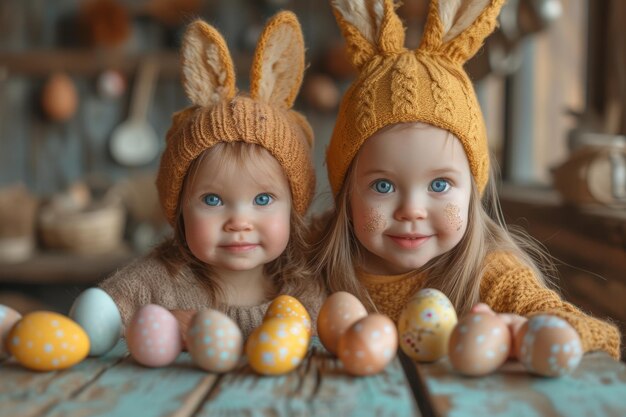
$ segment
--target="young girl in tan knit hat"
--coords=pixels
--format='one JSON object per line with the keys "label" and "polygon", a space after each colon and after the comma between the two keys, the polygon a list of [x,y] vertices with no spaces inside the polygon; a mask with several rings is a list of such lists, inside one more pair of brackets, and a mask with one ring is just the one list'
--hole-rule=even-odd
{"label": "young girl in tan knit hat", "polygon": [[343,290],[357,295],[371,310],[376,309],[396,320],[412,295],[424,287],[437,288],[448,296],[459,314],[475,311],[499,312],[512,325],[520,325],[527,317],[540,313],[557,316],[567,321],[580,335],[584,351],[603,350],[619,358],[620,335],[614,326],[586,315],[546,287],[546,279],[524,248],[532,247],[529,241],[509,232],[501,217],[490,173],[488,147],[484,122],[474,91],[463,65],[480,47],[485,37],[492,31],[504,0],[432,0],[421,44],[415,51],[404,48],[404,29],[392,0],[333,0],[332,4],[336,18],[348,45],[348,52],[358,74],[343,98],[327,155],[328,174],[335,200],[335,209],[320,232],[316,250],[315,265],[324,275],[331,292]]}
{"label": "young girl in tan knit hat", "polygon": [[268,22],[256,48],[252,66],[250,95],[237,94],[233,63],[223,38],[214,28],[202,21],[194,21],[186,32],[181,51],[184,88],[193,105],[175,114],[166,139],[166,148],[161,160],[157,181],[160,200],[167,218],[174,229],[174,236],[144,258],[130,265],[102,283],[101,287],[110,294],[118,306],[125,326],[140,307],[147,304],[158,304],[174,312],[184,330],[195,310],[209,307],[224,311],[238,323],[245,337],[260,324],[270,301],[278,294],[288,294],[299,298],[314,319],[321,300],[319,287],[306,268],[303,238],[303,217],[311,201],[315,180],[310,154],[313,140],[312,131],[305,118],[291,109],[301,84],[304,68],[304,48],[300,24],[291,12],[280,12]]}

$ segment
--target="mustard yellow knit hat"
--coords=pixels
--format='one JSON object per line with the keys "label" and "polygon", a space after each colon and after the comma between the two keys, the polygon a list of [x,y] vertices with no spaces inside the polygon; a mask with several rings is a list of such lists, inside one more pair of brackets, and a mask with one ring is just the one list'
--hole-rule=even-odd
{"label": "mustard yellow knit hat", "polygon": [[166,147],[162,156],[156,182],[161,204],[170,224],[174,224],[184,180],[191,163],[203,152],[219,142],[243,142],[262,146],[274,156],[283,168],[290,185],[295,210],[301,214],[306,212],[314,193],[315,177],[311,157],[313,134],[311,127],[303,116],[291,109],[301,84],[304,70],[304,45],[300,24],[292,12],[280,12],[268,21],[256,47],[250,75],[250,95],[236,93],[234,67],[224,40],[216,29],[200,20],[191,23],[184,36],[181,52],[183,86],[193,105],[174,114],[172,124],[166,135]]}
{"label": "mustard yellow knit hat", "polygon": [[331,141],[327,151],[327,165],[329,178],[335,197],[339,193],[349,166],[365,140],[387,125],[404,122],[423,122],[449,131],[461,141],[467,155],[472,174],[481,194],[488,180],[489,158],[485,123],[472,85],[462,65],[474,55],[495,26],[497,17],[504,0],[431,0],[429,13],[420,46],[414,51],[404,48],[404,28],[396,13],[393,0],[332,0],[331,4],[338,23],[347,42],[349,56],[357,71],[356,79],[343,97]]}

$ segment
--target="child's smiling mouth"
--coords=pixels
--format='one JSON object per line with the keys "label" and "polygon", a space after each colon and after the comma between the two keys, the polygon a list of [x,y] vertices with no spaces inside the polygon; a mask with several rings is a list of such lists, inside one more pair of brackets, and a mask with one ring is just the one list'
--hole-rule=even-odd
{"label": "child's smiling mouth", "polygon": [[387,235],[395,244],[401,248],[406,249],[414,249],[419,247],[429,240],[431,236],[419,235],[413,235],[409,234],[407,235]]}

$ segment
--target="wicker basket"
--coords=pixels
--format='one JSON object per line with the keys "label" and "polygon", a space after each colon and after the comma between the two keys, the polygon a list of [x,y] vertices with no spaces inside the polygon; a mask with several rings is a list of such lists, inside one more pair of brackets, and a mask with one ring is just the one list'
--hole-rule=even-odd
{"label": "wicker basket", "polygon": [[125,223],[125,211],[121,203],[116,199],[106,199],[98,203],[94,204],[79,211],[62,211],[51,208],[42,209],[39,226],[42,240],[47,247],[66,250],[76,253],[85,254],[98,254],[112,251],[120,247],[123,235]]}

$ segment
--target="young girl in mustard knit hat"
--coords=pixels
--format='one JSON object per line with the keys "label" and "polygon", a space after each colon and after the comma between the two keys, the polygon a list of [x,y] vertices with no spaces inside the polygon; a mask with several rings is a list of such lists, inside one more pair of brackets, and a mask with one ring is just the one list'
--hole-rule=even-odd
{"label": "young girl in mustard knit hat", "polygon": [[312,131],[305,118],[291,109],[301,83],[304,69],[304,48],[300,24],[291,12],[280,12],[268,22],[256,48],[252,66],[250,95],[237,94],[233,63],[223,38],[214,28],[202,21],[193,21],[185,34],[181,51],[184,88],[193,105],[175,114],[166,139],[166,147],[158,170],[157,186],[161,203],[167,218],[174,229],[174,236],[144,258],[128,266],[100,284],[116,302],[126,325],[138,309],[145,304],[157,304],[174,311],[184,330],[195,310],[209,307],[222,310],[237,322],[245,337],[260,324],[270,301],[281,292],[299,298],[314,319],[320,304],[320,289],[306,267],[303,238],[303,217],[311,201],[315,180],[310,154],[313,140]]}
{"label": "young girl in mustard knit hat", "polygon": [[484,122],[474,91],[463,65],[480,47],[485,37],[492,31],[504,0],[432,0],[421,44],[415,51],[404,48],[404,29],[391,0],[333,0],[332,4],[336,18],[348,45],[348,53],[359,74],[343,98],[327,154],[327,167],[336,207],[319,234],[315,262],[316,268],[323,273],[331,292],[342,290],[356,294],[371,310],[376,309],[396,320],[412,295],[424,287],[438,288],[446,294],[460,314],[473,310],[496,311],[517,326],[536,313],[552,314],[566,320],[580,335],[584,351],[601,349],[619,358],[620,335],[614,326],[586,315],[547,288],[543,274],[523,248],[529,247],[529,242],[509,232],[501,218],[490,174],[488,147]]}

